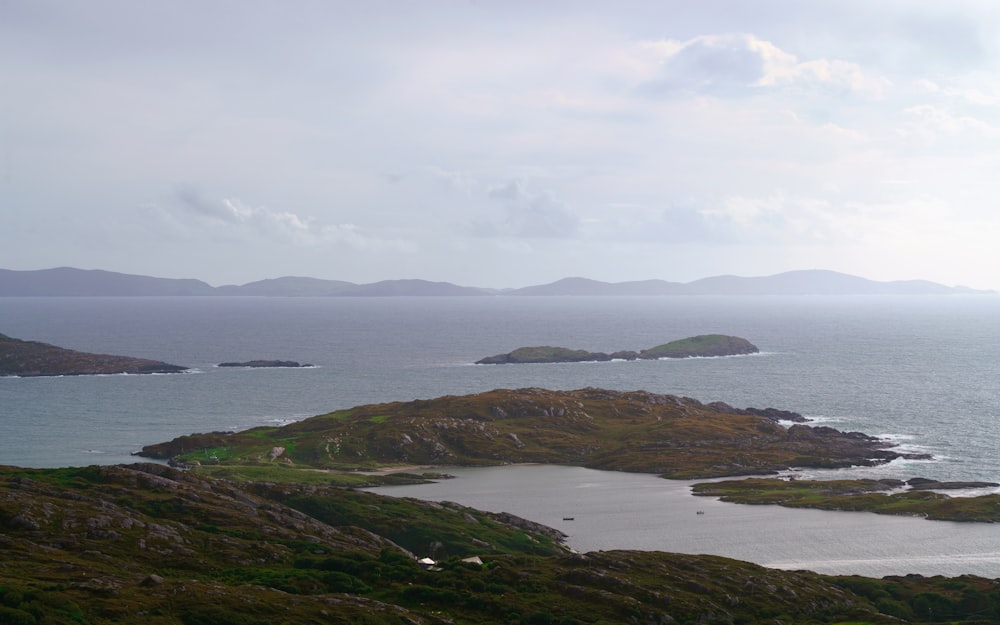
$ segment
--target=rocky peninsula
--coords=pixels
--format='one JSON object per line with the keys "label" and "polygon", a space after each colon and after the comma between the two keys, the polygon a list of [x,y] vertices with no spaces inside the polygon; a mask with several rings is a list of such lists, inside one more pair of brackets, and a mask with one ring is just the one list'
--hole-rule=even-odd
{"label": "rocky peninsula", "polygon": [[41,376],[78,376],[82,375],[176,373],[184,371],[188,368],[154,360],[122,356],[82,352],[63,348],[41,342],[21,340],[0,334],[0,376],[36,377]]}
{"label": "rocky peninsula", "polygon": [[342,410],[279,427],[261,427],[243,432],[195,434],[144,447],[138,455],[182,464],[264,465],[273,464],[324,469],[363,470],[388,465],[497,465],[532,462],[574,465],[600,469],[653,473],[679,479],[775,473],[793,467],[842,467],[879,464],[910,455],[896,451],[891,443],[864,434],[786,422],[803,421],[799,414],[775,409],[738,409],[720,402],[705,404],[690,398],[636,391],[626,392],[589,388],[566,392],[527,388],[395,403],[368,405]]}
{"label": "rocky peninsula", "polygon": [[753,354],[759,352],[759,348],[744,338],[719,334],[708,334],[695,336],[670,342],[639,351],[624,350],[608,353],[548,346],[522,347],[508,353],[482,358],[475,364],[563,363],[568,362],[595,362],[615,360],[635,360],[640,359],[651,360],[667,358],[714,357]]}
{"label": "rocky peninsula", "polygon": [[321,415],[281,427],[259,427],[248,431],[193,434],[143,448],[136,454],[228,478],[247,476],[270,480],[321,469],[339,472],[346,486],[370,486],[382,483],[410,483],[435,478],[402,472],[388,477],[377,468],[429,466],[491,466],[521,463],[564,464],[598,469],[653,473],[672,480],[783,474],[782,478],[755,478],[696,485],[695,494],[721,497],[726,501],[838,510],[863,510],[887,514],[918,515],[931,519],[990,522],[1000,521],[1000,494],[955,498],[936,491],[996,487],[993,482],[942,482],[920,478],[907,480],[795,480],[787,471],[797,468],[840,468],[881,465],[896,459],[930,459],[928,455],[901,452],[893,443],[861,433],[810,425],[798,413],[772,408],[736,408],[721,402],[703,403],[690,398],[636,391],[628,392],[588,388],[570,392],[528,388],[396,403],[367,405]]}

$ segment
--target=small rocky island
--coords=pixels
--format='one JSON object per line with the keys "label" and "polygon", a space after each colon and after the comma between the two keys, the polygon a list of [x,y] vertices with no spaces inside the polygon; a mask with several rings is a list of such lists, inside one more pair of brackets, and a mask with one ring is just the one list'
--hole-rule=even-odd
{"label": "small rocky island", "polygon": [[294,368],[313,367],[309,364],[300,364],[299,362],[287,360],[252,360],[243,362],[224,362],[217,365],[219,367],[250,368]]}
{"label": "small rocky island", "polygon": [[175,373],[184,371],[188,368],[159,361],[132,357],[82,352],[63,348],[41,342],[21,340],[0,334],[0,376],[36,377],[43,376],[76,376],[85,375]]}
{"label": "small rocky island", "polygon": [[626,350],[607,353],[548,346],[522,347],[508,353],[488,357],[478,360],[476,364],[563,363],[568,362],[588,362],[618,360],[652,360],[666,358],[713,357],[753,354],[759,352],[759,348],[745,338],[718,334],[708,334],[695,336],[667,343],[639,351]]}

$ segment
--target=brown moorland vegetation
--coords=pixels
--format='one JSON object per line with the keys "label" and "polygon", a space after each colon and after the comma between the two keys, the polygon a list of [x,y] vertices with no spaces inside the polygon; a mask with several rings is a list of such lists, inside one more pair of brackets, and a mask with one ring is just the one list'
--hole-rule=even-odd
{"label": "brown moorland vegetation", "polygon": [[889,443],[857,432],[847,433],[826,427],[813,427],[797,423],[785,428],[778,419],[802,420],[798,414],[772,409],[737,409],[722,403],[705,404],[690,398],[644,392],[613,391],[591,388],[569,391],[530,389],[498,390],[470,395],[362,406],[321,415],[281,427],[261,427],[242,432],[195,434],[144,447],[139,455],[187,464],[251,465],[280,463],[311,468],[348,470],[369,469],[392,464],[495,465],[514,463],[555,463],[602,469],[652,473],[680,479],[773,473],[793,467],[839,467],[880,464],[901,456]]}
{"label": "brown moorland vegetation", "polygon": [[[459,506],[388,497],[315,484],[233,483],[154,464],[42,470],[0,467],[0,623],[7,625],[102,625],[111,623],[144,625],[387,624],[459,625],[612,624],[805,624],[994,623],[1000,620],[1000,580],[911,576],[874,579],[777,570],[721,557],[628,551],[569,554],[552,536],[512,519]],[[426,569],[415,558],[432,553],[437,565]]]}

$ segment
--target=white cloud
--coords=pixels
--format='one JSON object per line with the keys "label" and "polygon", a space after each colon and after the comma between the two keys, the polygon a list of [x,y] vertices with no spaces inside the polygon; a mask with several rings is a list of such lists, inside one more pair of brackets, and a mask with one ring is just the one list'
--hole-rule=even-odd
{"label": "white cloud", "polygon": [[704,208],[700,212],[713,225],[730,233],[733,240],[750,245],[771,245],[779,241],[793,241],[797,244],[827,244],[842,239],[844,233],[836,227],[838,218],[837,209],[826,200],[806,197],[790,197],[780,191],[765,197],[727,196],[713,206]]}
{"label": "white cloud", "polygon": [[939,95],[965,102],[971,104],[985,107],[997,105],[1000,101],[1000,96],[996,93],[990,93],[978,88],[946,87],[927,79],[920,79],[915,83],[918,88],[928,93]]}
{"label": "white cloud", "polygon": [[[43,0],[0,12],[0,70],[11,98],[0,98],[0,207],[12,206],[11,228],[0,228],[0,247],[11,258],[51,258],[51,264],[98,265],[85,254],[86,242],[99,241],[104,259],[121,249],[122,267],[145,245],[170,260],[169,245],[185,249],[206,272],[232,271],[234,258],[252,280],[279,262],[300,275],[318,266],[426,277],[478,283],[477,272],[509,273],[503,284],[525,284],[532,269],[590,263],[595,242],[621,253],[599,265],[606,278],[645,277],[665,259],[683,258],[691,279],[730,265],[792,269],[801,245],[812,246],[811,267],[863,253],[884,262],[879,249],[893,246],[897,265],[920,262],[933,232],[947,233],[952,253],[937,258],[967,259],[995,221],[995,172],[1000,166],[1000,10],[985,2],[912,0],[725,3],[638,2],[624,10],[591,3],[575,5],[480,3],[400,7],[391,12],[361,3],[313,3],[289,13],[251,0],[236,15],[217,5],[152,9],[100,2],[77,11]],[[184,188],[167,202],[155,201],[178,180],[195,180],[215,194]],[[976,266],[956,260],[950,271],[987,273],[989,252],[983,251]],[[486,267],[484,249],[508,259],[523,250],[526,260]],[[712,260],[692,249],[711,246]],[[166,276],[177,266],[163,261]]]}
{"label": "white cloud", "polygon": [[[267,207],[250,205],[238,198],[226,198],[219,200],[206,200],[193,188],[184,188],[176,194],[186,214],[195,216],[201,228],[208,227],[210,233],[228,239],[260,239],[297,246],[321,246],[331,244],[343,244],[356,249],[412,251],[413,246],[397,239],[378,237],[351,223],[334,224],[326,223],[288,211],[274,210]],[[169,217],[175,234],[187,221],[175,212],[168,212],[158,209],[157,213],[162,217]]]}
{"label": "white cloud", "polygon": [[205,200],[196,189],[186,188],[178,191],[176,197],[185,208],[201,218],[221,225],[242,226],[267,236],[289,236],[302,240],[309,237],[315,230],[311,220],[287,211],[276,211],[264,206],[249,206],[238,198],[224,198],[220,200]]}
{"label": "white cloud", "polygon": [[800,63],[795,63],[788,67],[776,68],[761,81],[761,85],[775,85],[788,84],[801,88],[830,89],[860,96],[878,99],[886,97],[888,91],[892,86],[890,79],[864,71],[858,64],[834,59],[819,59]]}
{"label": "white cloud", "polygon": [[580,219],[550,193],[530,190],[520,180],[513,180],[490,187],[485,194],[491,202],[487,206],[490,213],[476,217],[470,225],[470,232],[476,236],[491,237],[554,238],[565,238],[573,236],[579,231]]}
{"label": "white cloud", "polygon": [[769,50],[750,35],[731,35],[703,35],[682,43],[668,41],[657,44],[643,43],[637,49],[646,54],[652,50],[662,55],[657,72],[642,88],[648,93],[681,96],[695,94],[722,95],[743,94],[746,89],[755,87],[765,75],[765,59]]}
{"label": "white cloud", "polygon": [[615,55],[609,65],[641,84],[645,92],[657,94],[734,96],[758,94],[767,89],[790,88],[806,91],[825,90],[881,99],[893,84],[889,79],[865,70],[856,63],[838,59],[819,58],[805,61],[769,41],[747,33],[702,35],[683,42],[674,40],[642,41]]}
{"label": "white cloud", "polygon": [[964,150],[983,148],[994,150],[992,145],[983,146],[984,140],[993,141],[1000,137],[1000,126],[970,115],[956,115],[942,107],[929,104],[914,105],[903,110],[905,118],[898,131],[901,137],[923,145],[933,145],[945,140],[962,138],[970,140],[957,146]]}

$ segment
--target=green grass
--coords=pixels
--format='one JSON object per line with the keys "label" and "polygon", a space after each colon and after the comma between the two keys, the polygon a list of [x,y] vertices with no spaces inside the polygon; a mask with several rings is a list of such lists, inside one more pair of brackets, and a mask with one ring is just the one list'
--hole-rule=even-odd
{"label": "green grass", "polygon": [[792,480],[752,478],[748,479],[696,484],[692,487],[693,494],[720,497],[723,501],[748,504],[775,504],[785,506],[833,510],[866,511],[881,514],[921,516],[934,520],[981,522],[1000,522],[1000,495],[994,494],[972,497],[951,497],[945,494],[929,491],[908,491],[889,494],[890,486],[871,480]]}

